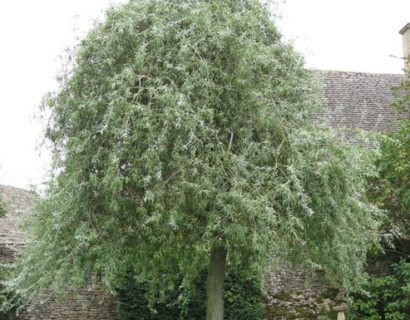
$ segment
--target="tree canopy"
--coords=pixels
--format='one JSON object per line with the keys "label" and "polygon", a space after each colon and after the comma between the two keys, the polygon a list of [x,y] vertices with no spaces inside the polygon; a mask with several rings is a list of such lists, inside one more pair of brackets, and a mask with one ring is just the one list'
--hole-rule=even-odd
{"label": "tree canopy", "polygon": [[60,89],[44,98],[43,108],[51,114],[45,136],[52,147],[54,158],[52,174],[45,197],[38,204],[30,226],[32,238],[16,268],[16,278],[8,284],[27,297],[32,297],[42,286],[57,290],[69,282],[73,286],[85,284],[92,273],[100,273],[104,284],[110,287],[132,266],[140,279],[153,279],[153,285],[183,274],[185,286],[204,265],[210,265],[211,252],[232,264],[250,264],[262,266],[276,257],[291,259],[321,268],[343,280],[347,290],[353,280],[362,279],[362,267],[366,253],[365,244],[375,236],[378,211],[368,203],[365,194],[365,178],[374,173],[360,147],[348,146],[325,126],[316,127],[308,117],[322,105],[315,78],[304,67],[304,61],[289,44],[284,43],[272,20],[267,6],[256,0],[132,0],[125,5],[108,10],[104,21],[95,25],[86,37],[68,54],[66,67],[59,78]]}

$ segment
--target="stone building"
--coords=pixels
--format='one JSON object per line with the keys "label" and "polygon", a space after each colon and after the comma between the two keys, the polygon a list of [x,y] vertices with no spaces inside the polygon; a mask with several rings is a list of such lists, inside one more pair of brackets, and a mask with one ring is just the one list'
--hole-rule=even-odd
{"label": "stone building", "polygon": [[[399,85],[404,79],[404,75],[359,73],[355,72],[324,71],[314,71],[322,79],[325,103],[324,111],[316,117],[315,121],[326,121],[336,129],[355,129],[374,130],[378,131],[392,128],[396,117],[394,111],[390,106],[393,100],[391,87]],[[266,298],[263,305],[266,310],[275,310],[267,319],[271,320],[288,319],[315,319],[324,307],[337,311],[343,301],[337,290],[326,285],[321,280],[320,273],[304,272],[293,267],[286,266],[283,271],[277,273],[276,279],[266,281]],[[81,291],[79,297],[70,297],[64,302],[51,301],[45,305],[36,305],[25,308],[16,319],[23,320],[58,319],[63,320],[116,320],[115,299],[95,284],[90,284],[88,288]],[[29,214],[35,195],[27,191],[5,186],[0,186],[0,193],[8,207],[8,212],[5,217],[0,218],[0,262],[7,263],[12,263],[14,259],[14,248],[23,245],[26,240],[23,234],[19,231],[18,224],[22,216]],[[400,31],[403,36],[404,57],[410,56],[410,23]]]}

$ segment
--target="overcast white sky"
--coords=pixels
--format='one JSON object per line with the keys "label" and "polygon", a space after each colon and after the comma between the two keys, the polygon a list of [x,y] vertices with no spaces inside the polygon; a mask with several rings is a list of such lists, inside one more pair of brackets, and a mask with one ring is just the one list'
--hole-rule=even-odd
{"label": "overcast white sky", "polygon": [[[41,129],[33,119],[42,96],[47,92],[56,88],[54,78],[60,65],[58,56],[91,26],[94,19],[103,17],[103,10],[110,5],[126,2],[125,0],[1,0],[0,7],[0,183],[28,189],[30,184],[39,185],[44,178],[47,167],[47,153],[43,152],[41,157],[35,147],[41,139]],[[293,42],[297,50],[304,54],[308,67],[318,69],[381,73],[402,73],[403,61],[390,55],[402,57],[402,40],[398,32],[410,19],[410,0],[288,0],[281,6],[282,20],[278,20],[278,26],[287,40]]]}

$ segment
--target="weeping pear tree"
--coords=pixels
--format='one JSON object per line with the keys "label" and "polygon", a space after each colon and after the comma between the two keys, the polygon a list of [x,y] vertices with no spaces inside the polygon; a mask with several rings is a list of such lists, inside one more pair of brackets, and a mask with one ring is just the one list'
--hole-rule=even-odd
{"label": "weeping pear tree", "polygon": [[135,280],[150,279],[154,299],[167,286],[172,289],[174,279],[183,276],[182,286],[187,286],[204,266],[208,268],[207,289],[207,320],[223,319],[223,286],[225,265],[249,265],[262,269],[277,258],[288,259],[322,269],[347,289],[364,279],[362,268],[366,253],[366,244],[376,236],[378,211],[367,202],[365,195],[365,178],[374,173],[360,147],[348,146],[325,126],[317,127],[308,119],[322,105],[316,81],[292,46],[283,42],[274,24],[266,2],[254,0],[132,0],[127,4],[108,10],[104,21],[97,24],[67,56],[67,64],[59,77],[60,89],[44,98],[43,107],[50,116],[45,136],[53,152],[52,172],[46,193],[37,206],[28,227],[32,238],[16,265],[14,276],[7,284],[23,298],[34,299],[43,287],[57,292],[69,282],[72,288],[84,286],[92,274],[100,274],[102,283],[112,290],[131,265],[137,275]]}

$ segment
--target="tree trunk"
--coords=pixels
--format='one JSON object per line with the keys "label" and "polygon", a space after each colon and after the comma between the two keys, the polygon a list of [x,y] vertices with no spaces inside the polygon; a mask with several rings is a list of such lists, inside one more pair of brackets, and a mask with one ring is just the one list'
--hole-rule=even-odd
{"label": "tree trunk", "polygon": [[206,316],[206,320],[223,320],[224,314],[224,309],[223,302],[224,292],[223,288],[224,282],[224,277],[225,267],[227,252],[223,247],[218,246],[213,248],[211,254],[208,273],[207,278],[206,289],[207,311]]}

